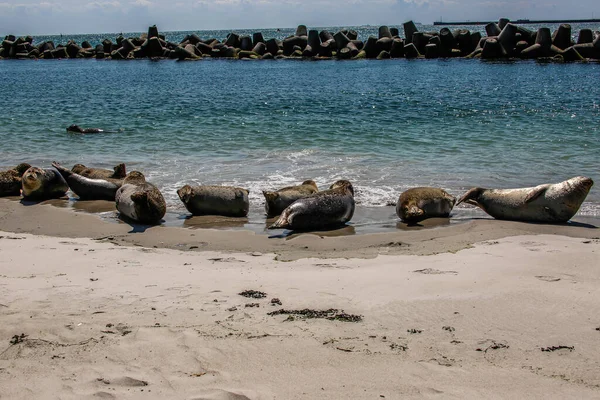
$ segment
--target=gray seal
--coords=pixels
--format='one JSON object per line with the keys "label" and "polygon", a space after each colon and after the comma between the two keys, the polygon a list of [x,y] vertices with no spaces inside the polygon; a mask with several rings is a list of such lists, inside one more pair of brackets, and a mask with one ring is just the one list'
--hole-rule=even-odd
{"label": "gray seal", "polygon": [[318,188],[316,184],[313,180],[307,180],[296,186],[285,187],[275,191],[262,191],[266,201],[265,204],[265,211],[268,216],[276,216],[281,214],[283,210],[297,200],[308,196],[318,192]]}
{"label": "gray seal", "polygon": [[351,220],[355,209],[354,192],[352,185],[348,180],[339,180],[330,186],[329,190],[321,191],[304,198],[297,200],[284,210],[278,220],[268,228],[273,229],[281,228],[295,230],[316,230],[328,228],[332,228],[343,225]]}
{"label": "gray seal", "polygon": [[126,168],[125,164],[121,163],[114,167],[112,171],[107,169],[89,168],[82,164],[75,164],[71,170],[73,172],[85,177],[95,179],[104,179],[109,178],[118,179],[122,179],[126,177]]}
{"label": "gray seal", "polygon": [[166,203],[161,193],[157,187],[149,183],[147,183],[143,174],[137,171],[133,171],[123,180],[123,184],[117,191],[115,195],[116,207],[119,212],[121,217],[136,222],[150,225],[160,223],[166,212]]}
{"label": "gray seal", "polygon": [[22,175],[22,193],[24,198],[28,200],[35,200],[37,201],[61,197],[65,195],[68,189],[68,185],[60,173],[54,169],[44,169],[36,167],[31,167]]}
{"label": "gray seal", "polygon": [[448,217],[454,206],[456,198],[448,193],[444,189],[429,187],[418,187],[409,189],[401,194],[396,205],[396,212],[402,221],[409,223],[417,223],[428,218],[437,217]]}
{"label": "gray seal", "polygon": [[123,184],[123,179],[112,179],[114,178],[96,179],[88,178],[71,171],[63,167],[56,162],[52,162],[52,166],[57,169],[66,181],[72,191],[82,200],[114,200],[116,192]]}
{"label": "gray seal", "polygon": [[31,166],[26,163],[22,163],[17,166],[11,169],[4,171],[0,171],[0,197],[13,196],[19,196],[22,185],[22,176]]}
{"label": "gray seal", "polygon": [[227,186],[215,186],[203,185],[195,186],[185,185],[177,191],[178,194],[188,211],[195,215],[216,215],[236,217],[243,217],[247,216],[249,208],[248,190],[243,188]]}
{"label": "gray seal", "polygon": [[578,176],[556,184],[543,184],[535,187],[511,189],[495,189],[473,188],[468,191],[458,200],[457,204],[465,203],[477,206],[496,219],[532,222],[555,223],[566,222],[574,216],[585,199],[593,184],[593,180],[586,177]]}

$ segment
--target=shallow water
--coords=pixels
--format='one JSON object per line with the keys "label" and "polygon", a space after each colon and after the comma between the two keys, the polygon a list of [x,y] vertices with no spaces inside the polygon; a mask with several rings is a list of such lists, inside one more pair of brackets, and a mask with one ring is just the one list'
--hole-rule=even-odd
{"label": "shallow water", "polygon": [[[90,60],[0,60],[0,96],[3,100],[0,110],[0,166],[10,166],[25,161],[48,168],[54,159],[68,166],[78,162],[97,167],[110,167],[124,161],[129,170],[140,170],[163,191],[175,224],[186,212],[175,191],[185,184],[232,184],[250,189],[251,223],[264,223],[262,189],[272,189],[313,178],[322,190],[339,178],[352,180],[359,209],[353,221],[358,227],[389,223],[380,218],[395,218],[392,204],[403,190],[415,186],[439,186],[458,196],[472,186],[503,188],[533,186],[582,174],[599,180],[600,64],[544,64],[533,62],[483,62],[476,60],[398,60],[378,61],[249,61],[205,60],[198,62],[151,61],[141,60],[127,62]],[[600,192],[594,186],[578,215],[600,217]],[[87,127],[99,127],[116,132],[97,135],[68,134],[64,128],[74,123]],[[484,216],[481,211],[459,206],[455,214],[461,218]]]}

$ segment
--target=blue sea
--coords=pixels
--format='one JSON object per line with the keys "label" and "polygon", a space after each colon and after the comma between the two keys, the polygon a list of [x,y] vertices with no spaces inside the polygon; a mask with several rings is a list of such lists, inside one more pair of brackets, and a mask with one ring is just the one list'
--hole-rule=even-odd
{"label": "blue sea", "polygon": [[[129,171],[140,170],[161,189],[169,205],[168,224],[182,224],[187,213],[175,190],[186,184],[214,184],[235,185],[250,189],[251,212],[246,226],[264,228],[264,199],[260,190],[296,184],[311,177],[323,189],[338,179],[349,179],[356,189],[357,212],[353,222],[358,232],[395,223],[394,203],[402,191],[415,186],[438,186],[459,197],[469,187],[510,188],[558,182],[580,174],[600,181],[600,63],[551,64],[532,61],[488,62],[477,60],[427,60],[293,61],[289,60],[237,61],[206,59],[196,62],[158,61],[73,60],[0,60],[0,168],[26,162],[47,168],[55,160],[69,167],[76,163],[109,168],[124,161]],[[578,215],[600,218],[600,189],[596,185]],[[114,39],[118,33],[62,37],[36,37],[36,42],[51,39],[60,44],[70,38],[98,43],[106,37]],[[456,220],[484,217],[484,212],[462,204],[453,212]],[[98,127],[114,132],[97,135],[67,134],[66,126]],[[227,31],[197,31],[201,37],[224,39]],[[294,30],[262,30],[265,37],[284,37]],[[377,27],[354,27],[365,40]],[[167,39],[178,42],[189,32],[167,32]],[[430,31],[440,27],[418,27]]]}

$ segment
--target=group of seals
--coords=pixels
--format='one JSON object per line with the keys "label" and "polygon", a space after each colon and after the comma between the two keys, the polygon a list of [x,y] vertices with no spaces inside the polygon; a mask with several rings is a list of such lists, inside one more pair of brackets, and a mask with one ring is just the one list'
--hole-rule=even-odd
{"label": "group of seals", "polygon": [[[112,170],[96,169],[77,164],[70,170],[53,161],[53,169],[43,169],[24,163],[7,171],[0,171],[0,196],[12,196],[21,193],[26,200],[42,200],[64,196],[69,188],[83,200],[114,200],[121,217],[145,224],[159,223],[166,213],[166,202],[159,189],[146,181],[142,172],[133,171],[126,175],[125,164],[119,164]],[[578,176],[556,184],[544,184],[534,187],[510,189],[488,189],[475,187],[467,191],[459,200],[441,188],[418,187],[407,190],[400,195],[396,207],[396,212],[401,220],[409,224],[415,224],[425,219],[435,217],[448,218],[455,204],[463,203],[477,206],[496,219],[532,222],[553,223],[567,222],[576,214],[593,185],[593,180],[587,177]],[[264,191],[266,216],[280,216],[268,229],[286,229],[302,231],[325,229],[343,225],[350,221],[355,211],[354,188],[348,180],[338,180],[327,190],[319,191],[314,180],[305,180],[301,185],[285,187],[275,191]],[[176,192],[188,210],[194,215],[221,215],[235,217],[246,217],[249,209],[248,189],[229,186],[185,185]]]}
{"label": "group of seals", "polygon": [[456,202],[455,198],[442,189],[425,187],[410,189],[400,195],[396,208],[397,215],[406,223],[416,223],[430,217],[448,217],[454,205],[464,203],[477,206],[491,216],[497,219],[530,222],[553,223],[564,223],[571,219],[578,211],[593,185],[593,180],[587,177],[577,176],[562,182],[554,184],[544,184],[534,187],[511,189],[488,189],[476,187],[469,190]]}
{"label": "group of seals", "polygon": [[[70,189],[82,200],[114,200],[116,192],[123,184],[123,178],[104,177],[100,178],[91,178],[79,173],[73,172],[74,169],[81,170],[75,167],[71,170],[66,169],[56,162],[52,162],[52,166],[57,169],[62,176],[66,181]],[[102,170],[95,172],[85,174],[89,176],[105,175],[108,170]],[[87,172],[85,170],[80,172]]]}

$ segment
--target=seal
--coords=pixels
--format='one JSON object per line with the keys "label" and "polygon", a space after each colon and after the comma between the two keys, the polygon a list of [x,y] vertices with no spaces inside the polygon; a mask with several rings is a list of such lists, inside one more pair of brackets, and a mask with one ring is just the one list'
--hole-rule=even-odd
{"label": "seal", "polygon": [[227,186],[213,186],[203,185],[195,186],[185,185],[177,191],[179,197],[184,204],[187,210],[194,215],[216,215],[236,217],[243,217],[247,216],[249,208],[249,200],[248,198],[249,190],[237,187]]}
{"label": "seal", "polygon": [[6,171],[0,171],[0,197],[13,196],[19,196],[22,184],[22,177],[25,171],[31,167],[28,163],[22,163],[17,166],[13,168]]}
{"label": "seal", "polygon": [[396,205],[396,212],[401,220],[410,224],[417,223],[428,218],[437,217],[448,217],[457,199],[442,189],[430,187],[418,187],[409,189],[401,194]]}
{"label": "seal", "polygon": [[103,129],[97,128],[81,128],[80,126],[76,125],[70,125],[70,126],[66,128],[67,132],[71,132],[84,134],[97,133],[103,133],[104,131]]}
{"label": "seal", "polygon": [[116,192],[123,184],[123,179],[106,178],[104,179],[96,179],[88,178],[64,168],[56,162],[52,162],[52,166],[58,170],[69,186],[69,187],[81,200],[114,200]]}
{"label": "seal", "polygon": [[82,164],[75,164],[71,170],[73,172],[85,177],[95,179],[104,179],[109,178],[118,179],[122,179],[126,177],[126,165],[122,163],[117,165],[113,169],[113,171],[106,169],[89,168]]}
{"label": "seal", "polygon": [[146,182],[144,175],[140,172],[136,171],[131,171],[123,181],[122,185],[117,191],[115,195],[116,207],[121,216],[132,221],[144,224],[158,224],[164,216],[166,212],[166,203],[161,193],[157,187],[151,184]]}
{"label": "seal", "polygon": [[457,204],[465,203],[477,206],[496,219],[531,222],[558,223],[566,222],[574,216],[585,199],[593,184],[593,180],[587,177],[577,176],[562,182],[554,184],[542,184],[535,187],[511,189],[486,189],[477,187],[469,190],[458,200]]}
{"label": "seal", "polygon": [[294,202],[284,210],[278,220],[268,228],[273,229],[281,228],[301,231],[331,228],[343,225],[351,220],[355,209],[354,192],[352,184],[346,180],[339,180],[330,186],[329,190],[318,192]]}
{"label": "seal", "polygon": [[22,193],[24,198],[28,200],[43,200],[53,198],[61,197],[65,195],[68,189],[68,185],[60,173],[54,169],[44,169],[36,167],[31,167],[25,171],[22,177]]}
{"label": "seal", "polygon": [[302,184],[295,186],[285,187],[275,191],[262,191],[266,201],[265,205],[265,209],[267,216],[276,216],[281,214],[283,210],[297,200],[318,192],[318,188],[316,184],[313,180],[305,180]]}

